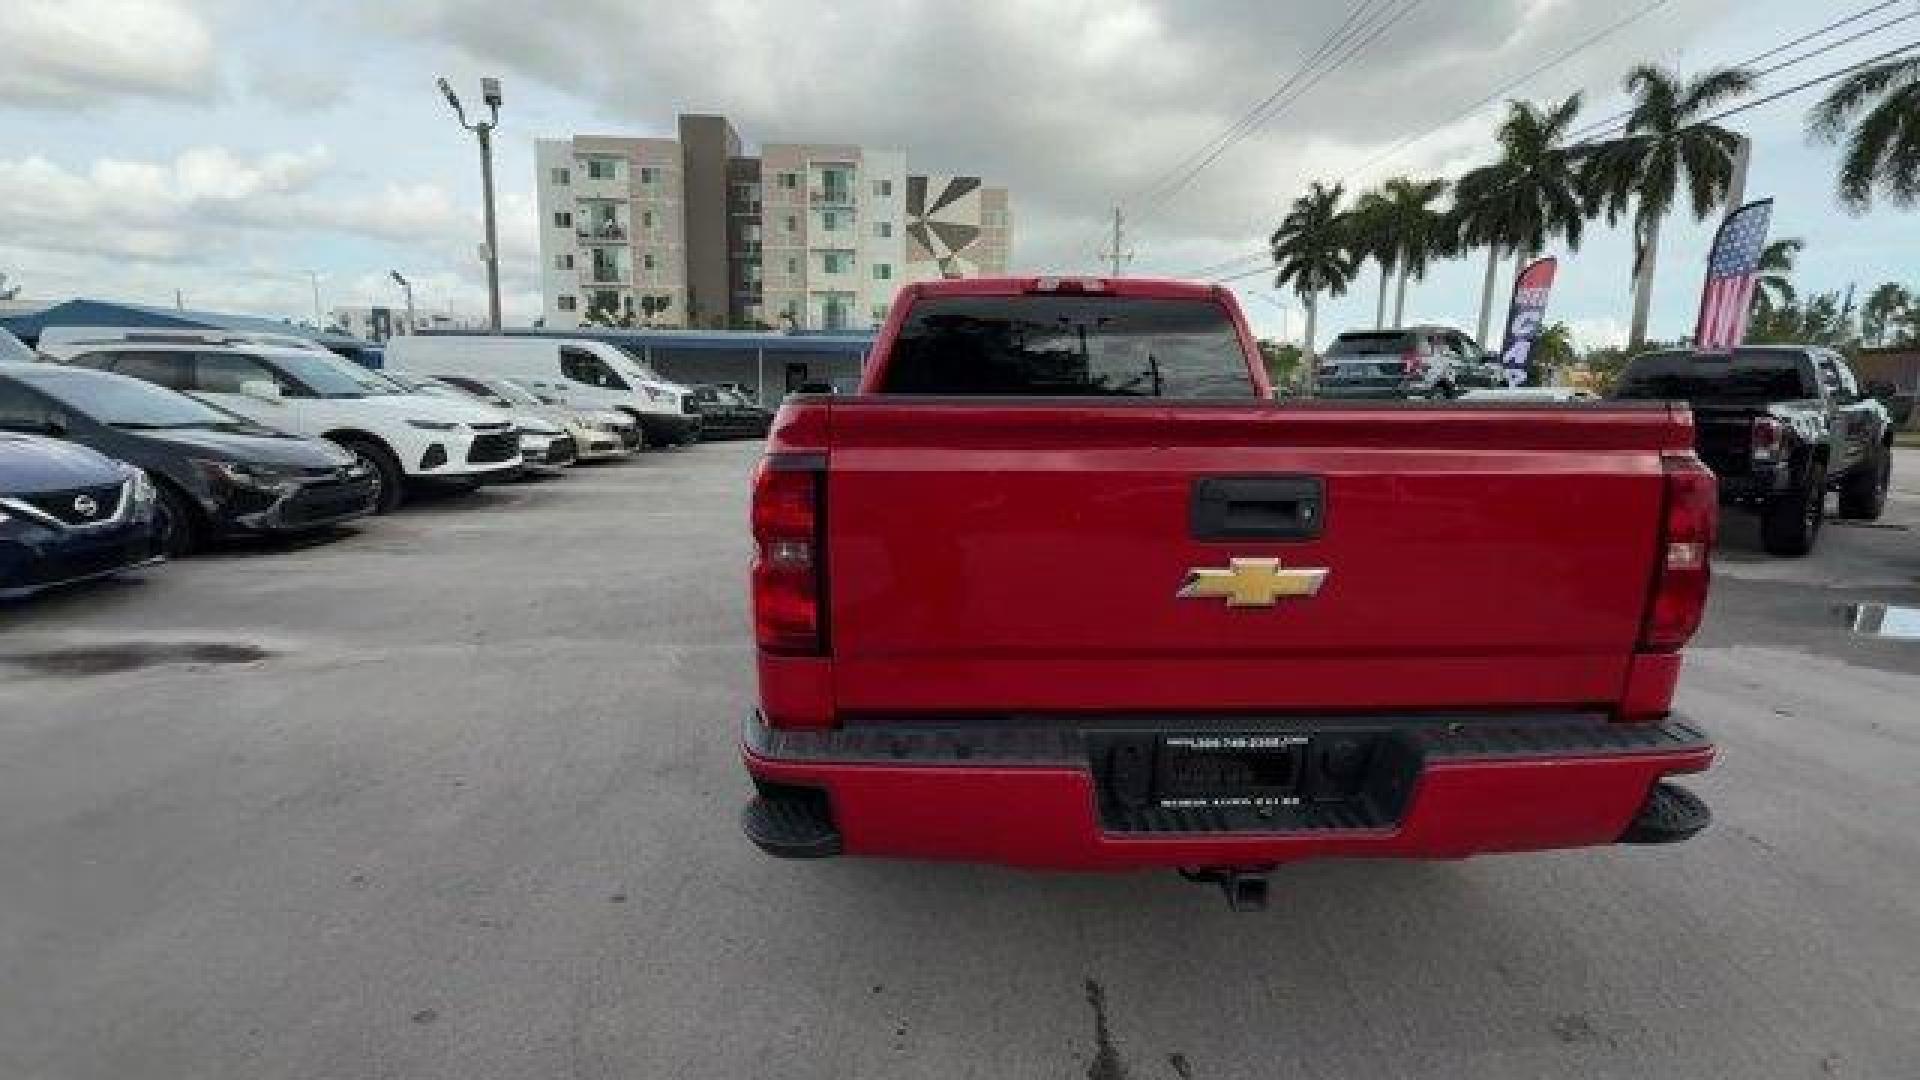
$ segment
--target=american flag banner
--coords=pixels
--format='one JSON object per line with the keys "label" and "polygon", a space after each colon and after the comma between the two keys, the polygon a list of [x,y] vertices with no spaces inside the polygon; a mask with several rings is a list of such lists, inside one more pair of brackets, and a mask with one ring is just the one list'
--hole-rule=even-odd
{"label": "american flag banner", "polygon": [[1766,243],[1773,200],[1765,199],[1746,204],[1723,220],[1712,248],[1695,334],[1696,350],[1730,352],[1742,343],[1747,328],[1750,305],[1758,275],[1760,257]]}

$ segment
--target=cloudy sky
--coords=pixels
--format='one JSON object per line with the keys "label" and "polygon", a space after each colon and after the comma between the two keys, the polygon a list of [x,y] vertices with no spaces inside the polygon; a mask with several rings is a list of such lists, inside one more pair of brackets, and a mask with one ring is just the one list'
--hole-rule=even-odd
{"label": "cloudy sky", "polygon": [[[1347,64],[1287,102],[1169,198],[1154,187],[1283,83],[1362,0],[933,0],[712,0],[698,4],[605,0],[539,5],[498,0],[9,0],[0,6],[0,269],[37,301],[84,295],[172,303],[310,319],[316,276],[322,305],[400,302],[387,270],[413,277],[422,306],[483,310],[476,151],[432,87],[442,73],[472,98],[483,73],[503,78],[507,100],[497,149],[507,319],[537,316],[533,139],[574,134],[668,135],[679,111],[726,112],[748,141],[832,141],[905,148],[916,171],[980,173],[1013,189],[1016,270],[1091,269],[1111,206],[1127,206],[1136,273],[1184,274],[1254,252],[1308,179],[1367,185],[1396,174],[1453,176],[1484,159],[1499,106],[1469,106],[1618,22],[1651,9],[1513,91],[1542,100],[1583,91],[1586,118],[1604,120],[1622,108],[1621,73],[1642,60],[1693,70],[1750,57],[1869,4],[1868,0],[1665,0],[1425,0],[1390,24]],[[1920,216],[1887,209],[1849,218],[1831,198],[1835,151],[1804,137],[1805,94],[1743,114],[1736,122],[1756,140],[1749,194],[1777,196],[1774,234],[1806,237],[1800,284],[1817,290],[1912,276]],[[1625,236],[1602,228],[1564,262],[1553,310],[1589,345],[1624,336],[1629,267]],[[1689,331],[1710,227],[1676,219],[1665,240],[1653,317],[1656,335]],[[1408,315],[1473,327],[1482,263],[1441,264],[1411,295]],[[1917,18],[1769,77],[1768,91],[1920,37]],[[1261,274],[1236,283],[1261,331],[1301,330],[1298,307]],[[1372,322],[1372,276],[1323,312],[1323,328]],[[1851,33],[1914,12],[1904,3],[1846,28]]]}

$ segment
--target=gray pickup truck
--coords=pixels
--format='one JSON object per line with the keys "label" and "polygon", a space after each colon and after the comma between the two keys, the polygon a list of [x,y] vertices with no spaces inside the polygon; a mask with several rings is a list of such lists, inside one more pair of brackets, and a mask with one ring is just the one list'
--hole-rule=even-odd
{"label": "gray pickup truck", "polygon": [[1694,413],[1697,455],[1717,474],[1721,501],[1754,509],[1760,516],[1763,547],[1777,557],[1803,557],[1813,549],[1824,517],[1827,492],[1837,491],[1840,516],[1859,520],[1876,520],[1884,510],[1892,461],[1892,422],[1884,404],[1865,394],[1844,356],[1817,345],[1742,348],[1729,355],[1678,350],[1647,353],[1630,361],[1612,396],[1622,399],[1666,399],[1687,401]]}

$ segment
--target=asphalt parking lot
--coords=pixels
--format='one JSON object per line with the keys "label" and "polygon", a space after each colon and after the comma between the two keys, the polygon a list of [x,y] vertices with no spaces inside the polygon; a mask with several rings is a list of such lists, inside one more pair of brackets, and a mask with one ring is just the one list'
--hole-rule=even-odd
{"label": "asphalt parking lot", "polygon": [[1679,704],[1723,742],[1722,764],[1693,785],[1716,807],[1717,824],[1690,844],[1427,864],[1307,864],[1276,876],[1272,912],[1234,916],[1215,894],[1168,876],[1049,876],[973,867],[767,861],[740,838],[734,821],[745,791],[733,739],[753,693],[743,596],[745,477],[757,444],[709,444],[426,504],[293,552],[242,547],[0,613],[0,1077],[247,1077],[1094,1077],[1912,1077],[1920,1036],[1920,644],[1860,640],[1844,623],[1848,603],[1920,601],[1920,454],[1902,452],[1898,497],[1882,527],[1832,525],[1810,561],[1769,561],[1737,520],[1726,532],[1709,623],[1684,675]]}

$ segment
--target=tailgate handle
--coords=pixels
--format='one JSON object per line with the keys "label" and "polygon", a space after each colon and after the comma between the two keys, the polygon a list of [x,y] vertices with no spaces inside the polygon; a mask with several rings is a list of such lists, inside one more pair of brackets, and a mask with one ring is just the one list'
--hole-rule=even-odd
{"label": "tailgate handle", "polygon": [[1289,539],[1313,539],[1320,536],[1325,513],[1324,480],[1316,476],[1286,475],[1200,478],[1194,482],[1189,522],[1194,540]]}

